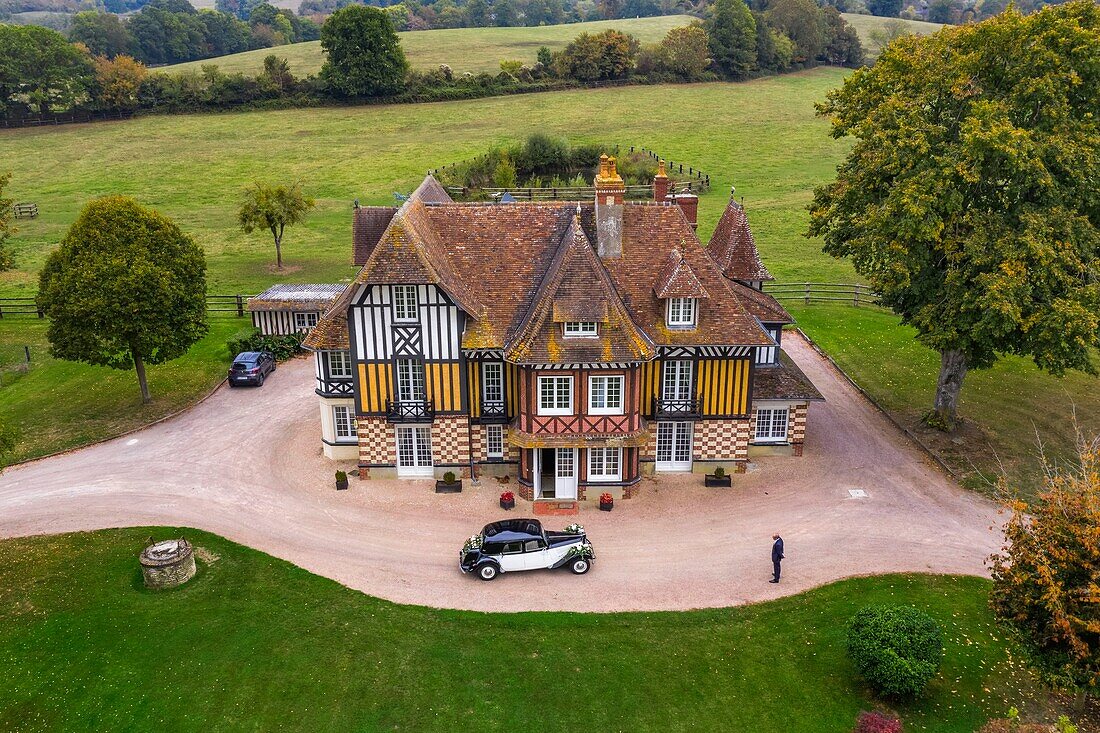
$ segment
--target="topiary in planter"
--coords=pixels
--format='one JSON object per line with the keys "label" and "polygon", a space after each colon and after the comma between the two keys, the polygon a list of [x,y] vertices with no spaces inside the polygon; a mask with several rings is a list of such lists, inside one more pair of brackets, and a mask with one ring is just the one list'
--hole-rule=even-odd
{"label": "topiary in planter", "polygon": [[443,477],[443,481],[447,483],[454,483],[456,479],[455,472],[449,471],[444,473]]}
{"label": "topiary in planter", "polygon": [[344,490],[348,488],[348,477],[346,472],[341,470],[335,471],[335,481],[337,490]]}
{"label": "topiary in planter", "polygon": [[849,658],[859,673],[878,694],[892,698],[912,697],[922,692],[930,680],[938,673],[943,653],[942,633],[936,621],[927,614],[912,606],[868,606],[858,611],[848,624],[847,649]]}

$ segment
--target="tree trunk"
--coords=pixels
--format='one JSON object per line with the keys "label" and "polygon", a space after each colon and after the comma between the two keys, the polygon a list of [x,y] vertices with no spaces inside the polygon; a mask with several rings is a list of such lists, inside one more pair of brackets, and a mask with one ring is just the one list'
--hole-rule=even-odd
{"label": "tree trunk", "polygon": [[941,351],[941,364],[935,396],[934,408],[929,423],[934,427],[950,432],[955,431],[958,401],[967,369],[966,357],[961,351],[953,350]]}
{"label": "tree trunk", "polygon": [[132,351],[133,358],[142,396],[143,404],[147,404],[151,401],[151,397],[147,382],[145,367],[140,355],[136,351]]}
{"label": "tree trunk", "polygon": [[281,253],[281,237],[276,234],[275,239],[276,250],[277,256],[277,269],[282,270]]}

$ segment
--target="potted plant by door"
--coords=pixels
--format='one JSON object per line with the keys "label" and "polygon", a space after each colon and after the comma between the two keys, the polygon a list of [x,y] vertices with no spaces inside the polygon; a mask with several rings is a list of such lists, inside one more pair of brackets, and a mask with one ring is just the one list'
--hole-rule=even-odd
{"label": "potted plant by door", "polygon": [[731,487],[731,476],[727,475],[723,467],[720,466],[715,469],[714,474],[705,474],[705,487]]}
{"label": "potted plant by door", "polygon": [[337,490],[347,490],[349,485],[347,473],[341,470],[335,471],[335,482]]}
{"label": "potted plant by door", "polygon": [[457,479],[454,472],[448,470],[444,475],[442,480],[437,480],[435,486],[436,493],[460,493],[462,490],[462,483],[460,479]]}
{"label": "potted plant by door", "polygon": [[600,495],[599,502],[599,509],[602,511],[606,511],[610,512],[612,509],[614,504],[614,500],[611,494],[607,492],[605,492]]}
{"label": "potted plant by door", "polygon": [[511,491],[505,491],[501,493],[499,500],[501,508],[507,510],[513,509],[515,505],[515,494]]}

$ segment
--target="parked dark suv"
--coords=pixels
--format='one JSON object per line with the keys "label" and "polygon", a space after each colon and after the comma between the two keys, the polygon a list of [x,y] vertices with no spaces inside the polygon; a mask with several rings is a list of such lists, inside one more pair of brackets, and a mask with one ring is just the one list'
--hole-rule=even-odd
{"label": "parked dark suv", "polygon": [[276,362],[274,356],[268,352],[242,352],[234,359],[228,374],[228,380],[231,387],[246,384],[262,386],[266,376],[276,369]]}

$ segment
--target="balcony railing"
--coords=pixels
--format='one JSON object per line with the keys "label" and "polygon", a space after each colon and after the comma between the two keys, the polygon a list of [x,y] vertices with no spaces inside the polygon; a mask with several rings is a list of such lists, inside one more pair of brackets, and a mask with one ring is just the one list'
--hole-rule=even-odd
{"label": "balcony railing", "polygon": [[391,422],[416,422],[429,421],[434,418],[434,408],[431,402],[426,400],[408,401],[387,401],[386,406],[387,419]]}
{"label": "balcony railing", "polygon": [[324,397],[339,396],[354,396],[353,382],[349,379],[320,379],[319,386],[315,390],[316,394]]}
{"label": "balcony railing", "polygon": [[484,423],[493,423],[497,422],[502,423],[507,422],[507,418],[505,404],[503,401],[482,401],[481,406],[481,415],[480,420]]}
{"label": "balcony railing", "polygon": [[700,417],[698,399],[666,399],[654,397],[653,402],[653,413],[656,418],[668,418],[695,419]]}

